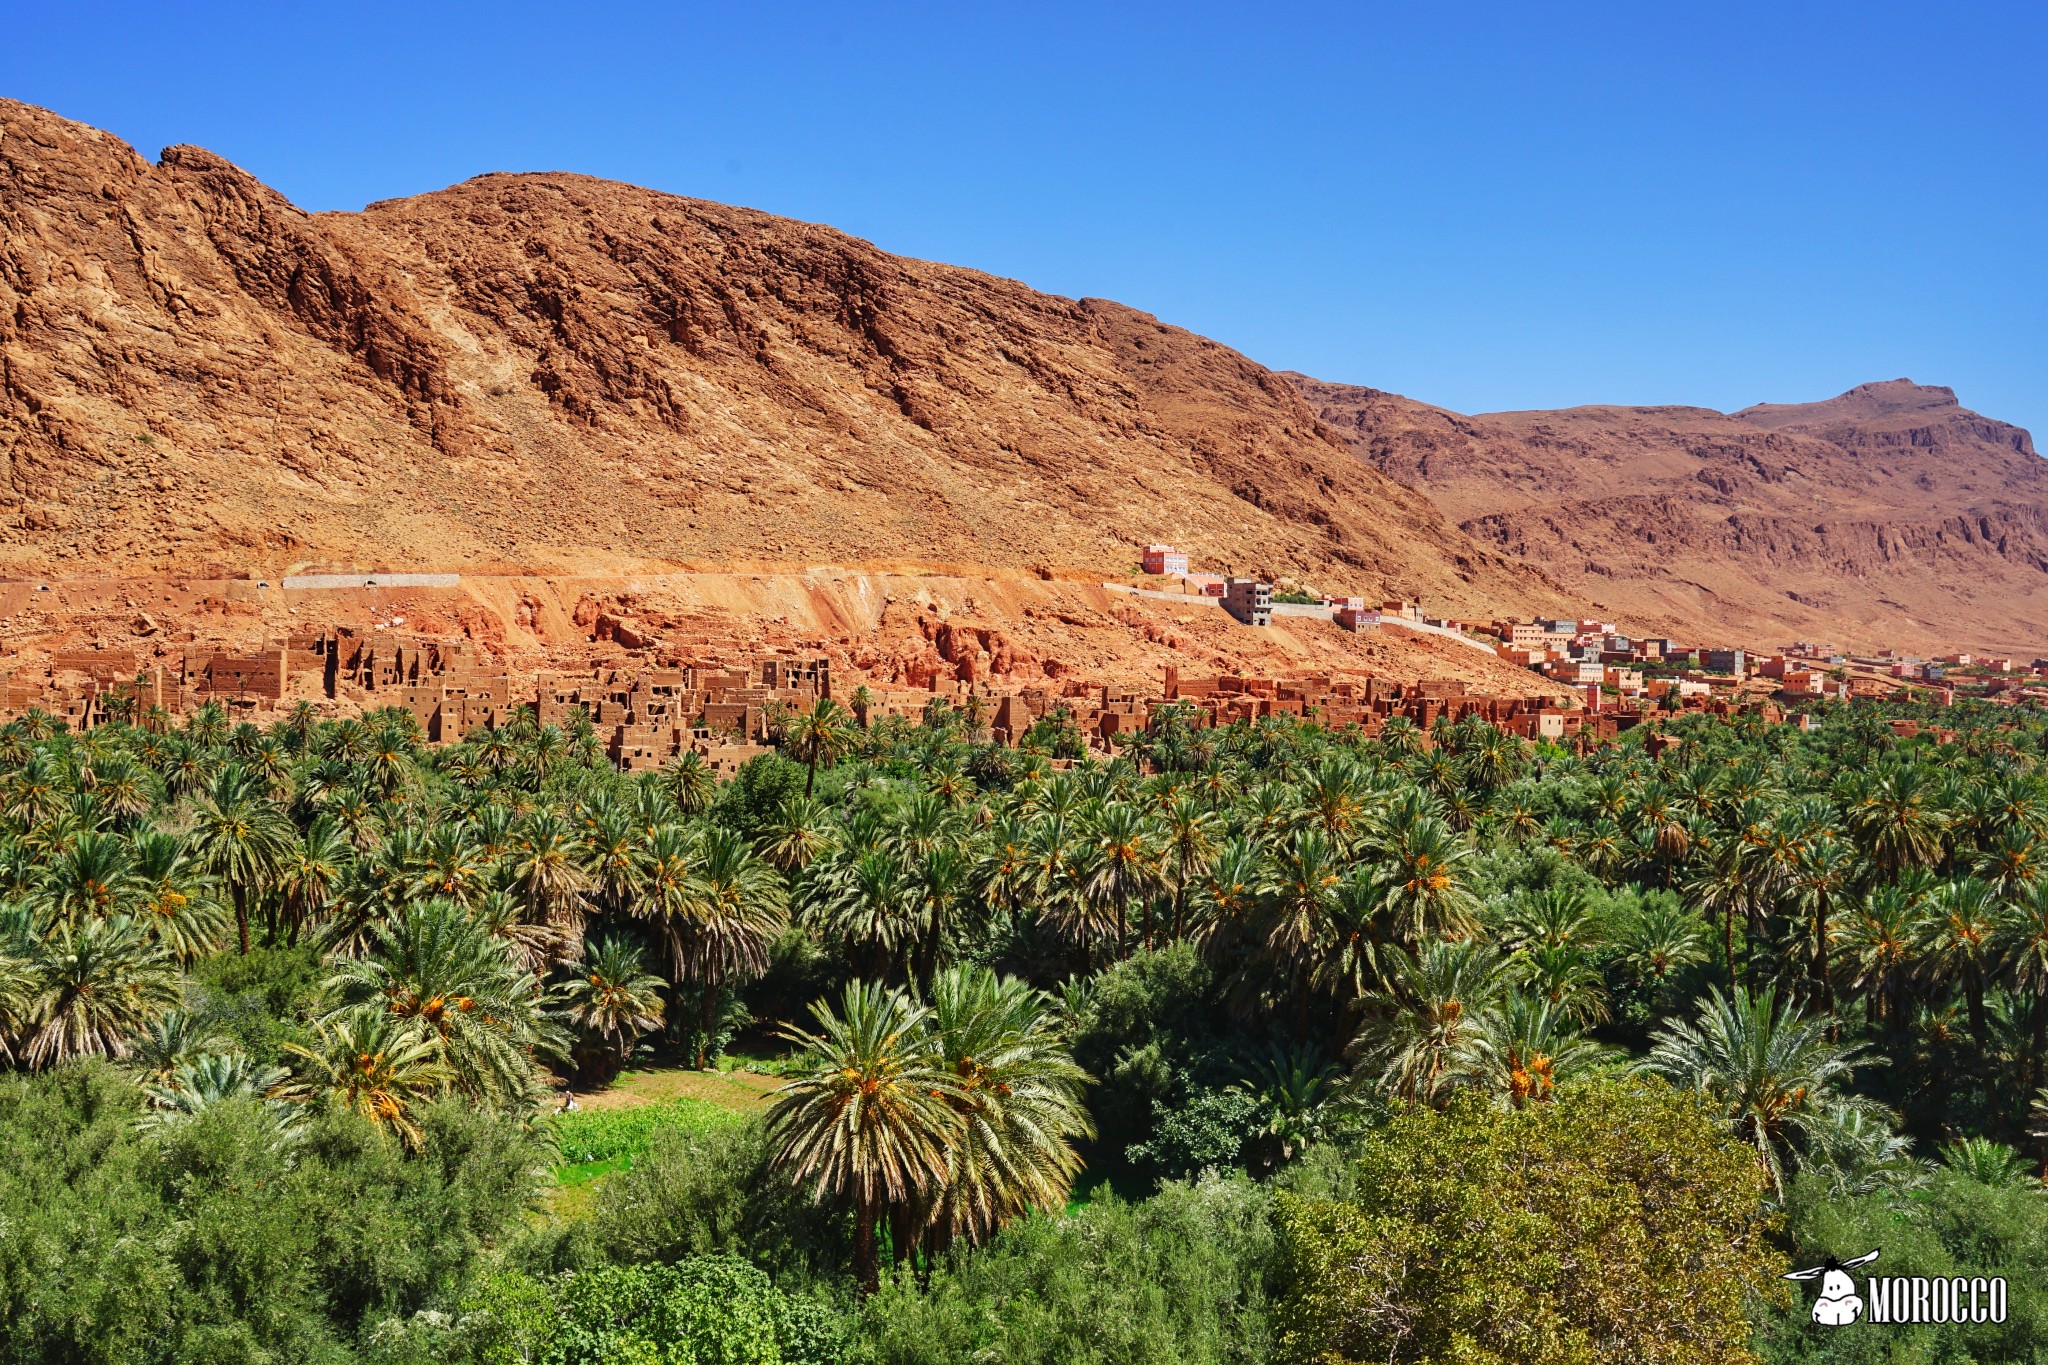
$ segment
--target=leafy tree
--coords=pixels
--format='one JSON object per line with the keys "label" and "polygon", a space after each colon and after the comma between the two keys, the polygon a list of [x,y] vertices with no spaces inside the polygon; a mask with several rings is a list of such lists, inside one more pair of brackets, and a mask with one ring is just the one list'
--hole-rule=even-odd
{"label": "leafy tree", "polygon": [[154,1365],[196,1360],[346,1360],[366,1357],[380,1322],[428,1310],[480,1268],[488,1245],[512,1233],[540,1186],[539,1148],[521,1125],[452,1106],[430,1106],[419,1113],[419,1151],[413,1155],[359,1117],[318,1115],[295,1140],[281,1141],[276,1118],[260,1099],[222,1097],[165,1126],[144,1127],[141,1095],[104,1065],[86,1064],[39,1076],[0,1077],[0,1149],[39,1157],[0,1165],[0,1216],[10,1232],[0,1243],[0,1356],[11,1361],[64,1361]]}
{"label": "leafy tree", "polygon": [[1443,1112],[1413,1107],[1370,1136],[1324,1191],[1305,1184],[1278,1197],[1283,1293],[1275,1309],[1277,1359],[1324,1362],[1524,1361],[1712,1363],[1752,1361],[1746,1310],[1757,1299],[1786,1299],[1758,1203],[1764,1174],[1699,1101],[1653,1084],[1606,1082],[1566,1090],[1555,1103],[1503,1110],[1471,1098]]}

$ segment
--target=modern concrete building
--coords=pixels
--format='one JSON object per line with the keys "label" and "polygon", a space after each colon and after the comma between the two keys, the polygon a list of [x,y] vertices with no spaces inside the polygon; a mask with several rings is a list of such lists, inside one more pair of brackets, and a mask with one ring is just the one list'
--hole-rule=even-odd
{"label": "modern concrete building", "polygon": [[1271,617],[1272,587],[1270,583],[1232,577],[1226,581],[1222,604],[1233,617],[1246,624],[1263,627],[1269,625]]}

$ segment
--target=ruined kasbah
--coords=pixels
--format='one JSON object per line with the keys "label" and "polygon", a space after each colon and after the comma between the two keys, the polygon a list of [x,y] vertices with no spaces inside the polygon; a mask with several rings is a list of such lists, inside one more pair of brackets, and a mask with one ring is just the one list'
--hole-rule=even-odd
{"label": "ruined kasbah", "polygon": [[572,670],[511,670],[480,655],[472,643],[336,625],[292,635],[251,653],[195,647],[155,652],[94,648],[55,652],[39,664],[15,657],[0,687],[0,720],[38,709],[75,731],[157,710],[172,717],[215,702],[236,719],[266,723],[305,701],[324,714],[352,714],[395,706],[411,713],[429,743],[452,744],[476,730],[506,726],[525,708],[542,724],[565,724],[578,709],[587,716],[620,769],[655,769],[689,749],[725,775],[768,748],[778,715],[832,697],[870,724],[886,716],[921,717],[935,698],[975,713],[997,743],[1015,745],[1038,720],[1063,712],[1095,752],[1109,754],[1166,706],[1199,727],[1284,715],[1375,736],[1396,715],[1426,730],[1439,718],[1479,717],[1527,739],[1566,740],[1582,731],[1608,738],[1638,722],[1638,713],[1562,709],[1554,699],[1490,697],[1453,680],[1390,681],[1364,672],[1267,677],[1221,674],[1191,677],[1168,665],[1150,694],[1069,677],[1018,684],[939,663],[876,670],[859,668],[839,642],[799,638],[671,640],[653,644],[599,633],[613,655]]}

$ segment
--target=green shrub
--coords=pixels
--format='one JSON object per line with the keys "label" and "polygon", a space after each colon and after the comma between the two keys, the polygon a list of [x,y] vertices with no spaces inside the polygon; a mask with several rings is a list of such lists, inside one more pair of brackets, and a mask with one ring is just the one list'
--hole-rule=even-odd
{"label": "green shrub", "polygon": [[0,1151],[36,1157],[0,1165],[0,1362],[351,1360],[364,1326],[384,1317],[416,1314],[474,1274],[488,1245],[511,1230],[536,1197],[543,1170],[540,1145],[519,1125],[452,1102],[421,1108],[422,1148],[412,1155],[363,1120],[333,1114],[312,1119],[290,1140],[258,1101],[229,1100],[151,1136],[139,1131],[140,1098],[127,1081],[97,1064],[0,1079]]}
{"label": "green shrub", "polygon": [[749,1118],[698,1130],[676,1127],[657,1130],[630,1170],[609,1178],[597,1193],[587,1231],[587,1254],[618,1262],[671,1261],[714,1253],[738,1254],[775,1273],[827,1274],[844,1269],[850,1242],[846,1215],[836,1207],[819,1205],[770,1164],[767,1137],[760,1120]]}
{"label": "green shrub", "polygon": [[466,1303],[453,1331],[440,1331],[438,1321],[409,1326],[408,1336],[429,1338],[444,1353],[490,1365],[832,1365],[842,1357],[841,1315],[810,1295],[783,1293],[760,1269],[730,1256],[703,1256],[668,1265],[606,1266],[541,1280],[509,1272],[488,1277]]}
{"label": "green shrub", "polygon": [[1209,1177],[1195,1184],[1168,1184],[1151,1199],[1129,1204],[1109,1193],[1067,1217],[1036,1216],[1005,1231],[979,1251],[957,1255],[936,1268],[923,1291],[907,1273],[885,1284],[863,1309],[850,1359],[869,1365],[942,1365],[985,1360],[1011,1365],[1201,1365],[1264,1361],[1269,1353],[1266,1282],[1272,1266],[1273,1240],[1267,1191],[1242,1176]]}
{"label": "green shrub", "polygon": [[329,973],[316,950],[309,945],[286,948],[258,946],[246,955],[227,951],[194,964],[190,988],[193,1014],[208,1030],[230,1039],[238,1050],[269,1066],[285,1061],[284,1044],[308,1042],[306,1019],[319,1007],[322,982]]}

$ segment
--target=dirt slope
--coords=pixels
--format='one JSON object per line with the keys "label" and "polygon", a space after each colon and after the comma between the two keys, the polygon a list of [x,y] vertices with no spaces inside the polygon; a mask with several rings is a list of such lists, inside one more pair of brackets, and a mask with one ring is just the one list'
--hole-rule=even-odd
{"label": "dirt slope", "polygon": [[1952,391],[1901,380],[1865,385],[1823,403],[1757,406],[1732,415],[1699,408],[1597,407],[1466,416],[1371,389],[1291,376],[1318,413],[1375,469],[1432,497],[1445,514],[1478,540],[1524,559],[1641,627],[1772,644],[1799,637],[1864,647],[1997,648],[2038,653],[2048,647],[2048,469],[2025,431],[1963,409]]}
{"label": "dirt slope", "polygon": [[211,152],[173,147],[154,166],[115,138],[18,103],[0,102],[0,572],[272,574],[297,566],[621,573],[681,565],[938,564],[1040,568],[1056,576],[1127,571],[1148,539],[1183,543],[1203,566],[1299,576],[1340,590],[1407,593],[1468,615],[1564,603],[1555,584],[1454,529],[1428,500],[1358,462],[1285,380],[1219,345],[1110,302],[1058,298],[968,270],[893,257],[833,230],[573,175],[486,175],[450,189],[349,214],[307,214]]}

